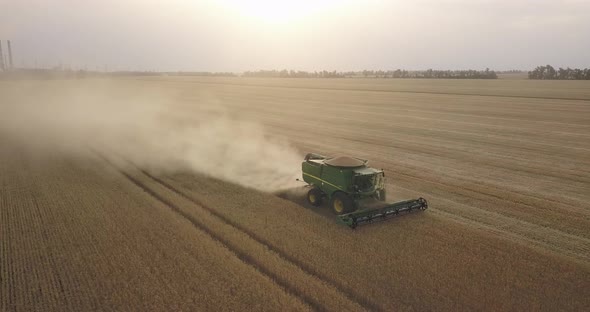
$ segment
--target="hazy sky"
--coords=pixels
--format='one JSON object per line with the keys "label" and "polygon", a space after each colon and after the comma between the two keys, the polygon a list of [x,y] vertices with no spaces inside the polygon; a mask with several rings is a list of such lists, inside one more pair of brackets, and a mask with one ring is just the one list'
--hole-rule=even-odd
{"label": "hazy sky", "polygon": [[235,0],[171,0],[167,1],[133,0],[98,0],[94,1],[72,0],[0,0],[0,39],[12,39],[16,66],[53,66],[60,63],[76,68],[123,70],[153,70],[240,71],[261,69],[338,70],[387,69],[401,68],[410,69],[481,69],[487,67],[494,69],[528,69],[537,65],[550,64],[555,66],[590,67],[590,0],[416,0],[412,1],[344,0],[300,0],[296,1],[264,0],[243,1]]}

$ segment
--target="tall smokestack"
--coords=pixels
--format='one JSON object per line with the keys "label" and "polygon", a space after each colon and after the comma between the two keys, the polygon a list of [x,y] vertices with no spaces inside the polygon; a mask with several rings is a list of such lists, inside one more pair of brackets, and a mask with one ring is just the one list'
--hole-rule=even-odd
{"label": "tall smokestack", "polygon": [[10,40],[7,40],[8,51],[9,63],[9,68],[12,69],[13,69],[13,60],[12,55],[11,44]]}
{"label": "tall smokestack", "polygon": [[2,42],[0,39],[0,70],[5,70],[4,58],[2,48]]}

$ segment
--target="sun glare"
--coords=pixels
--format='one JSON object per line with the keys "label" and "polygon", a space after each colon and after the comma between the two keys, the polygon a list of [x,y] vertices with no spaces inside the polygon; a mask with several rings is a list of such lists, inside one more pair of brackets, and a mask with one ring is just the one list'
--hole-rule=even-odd
{"label": "sun glare", "polygon": [[262,22],[270,24],[281,24],[290,23],[333,8],[346,1],[330,0],[300,0],[296,1],[284,0],[248,0],[244,1],[236,0],[222,0],[223,5],[235,11],[241,15],[256,19]]}

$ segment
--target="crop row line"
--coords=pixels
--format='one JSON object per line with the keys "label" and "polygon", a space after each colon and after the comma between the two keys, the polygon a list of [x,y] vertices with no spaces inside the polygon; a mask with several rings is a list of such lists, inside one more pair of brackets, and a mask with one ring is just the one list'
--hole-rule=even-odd
{"label": "crop row line", "polygon": [[[448,181],[444,183],[420,174],[414,173],[411,167],[398,164],[384,159],[380,161],[386,166],[384,168],[389,170],[400,179],[414,181],[421,185],[427,185],[431,186],[423,190],[428,194],[436,196],[435,192],[429,191],[427,189],[438,190],[464,198],[474,199],[485,202],[494,201],[498,201],[508,206],[526,207],[528,209],[540,209],[531,203],[531,201],[540,199],[536,197],[508,190],[495,188],[490,189],[491,186],[475,184],[471,187]],[[507,221],[511,219],[531,226],[530,230],[535,234],[535,237],[545,237],[551,241],[545,241],[538,238],[527,237],[522,233],[510,231],[511,234],[530,240],[534,240],[538,242],[540,246],[551,246],[551,248],[543,248],[554,252],[567,254],[571,257],[589,263],[589,259],[587,253],[590,248],[590,239],[570,232],[564,232],[563,230],[541,224],[534,221],[512,216],[503,212],[493,212],[477,207],[471,207],[470,210],[481,218],[477,222],[482,222],[485,218],[485,214],[493,214]],[[580,214],[582,218],[586,217],[586,213],[567,209],[572,213]],[[549,202],[558,203],[565,209],[569,205],[553,200],[549,200]],[[501,227],[507,224],[499,221],[491,225]],[[479,187],[485,186],[485,191]]]}
{"label": "crop row line", "polygon": [[304,272],[319,279],[325,283],[337,289],[351,299],[368,310],[376,311],[380,309],[370,301],[358,295],[351,289],[339,283],[335,280],[293,257],[283,251],[275,245],[248,229],[231,220],[219,213],[215,210],[196,198],[187,194],[159,178],[142,169],[138,169],[144,174],[153,180],[180,196],[188,200],[207,211],[225,223],[238,230],[280,256],[283,260],[293,264],[300,268]]}
{"label": "crop row line", "polygon": [[[579,214],[583,217],[589,215],[584,210],[576,209],[575,203],[570,203],[557,200],[553,198],[513,191],[505,188],[501,188],[492,184],[470,180],[465,180],[476,187],[470,187],[454,182],[450,182],[442,183],[432,179],[427,179],[426,176],[407,173],[410,172],[418,172],[417,169],[410,166],[394,162],[388,159],[388,154],[379,150],[371,150],[372,154],[378,156],[384,156],[379,159],[373,159],[376,161],[378,160],[386,166],[383,167],[395,174],[401,174],[410,175],[415,178],[422,179],[446,188],[452,191],[457,188],[472,192],[481,196],[524,206],[530,209],[540,209],[531,203],[537,201],[546,201],[556,205],[572,214]],[[423,151],[426,155],[443,156],[431,152]],[[364,153],[372,147],[368,146],[363,149]],[[496,168],[502,168],[504,167],[493,165],[489,165]],[[510,196],[516,198],[512,200],[506,199]],[[455,159],[463,161],[460,157]],[[404,171],[400,171],[400,168],[406,169]],[[474,197],[463,194],[461,194],[472,198]],[[309,144],[303,143],[306,147]]]}
{"label": "crop row line", "polygon": [[[243,84],[235,83],[213,82],[191,81],[174,81],[177,82],[194,83],[208,85],[227,85],[231,86],[256,87],[290,89],[318,90],[327,91],[341,91],[364,92],[400,93],[419,94],[449,95],[458,96],[467,96],[490,97],[515,98],[535,99],[552,100],[561,100],[584,101],[590,101],[590,99],[584,98],[545,97],[537,96],[509,95],[479,94],[447,92],[425,91],[399,90],[370,89],[350,88],[345,88],[312,87],[292,86],[264,85],[262,84]],[[147,79],[136,78],[136,80],[155,81]]]}
{"label": "crop row line", "polygon": [[[95,151],[97,155],[112,166],[127,179],[160,202],[187,220],[198,229],[203,231],[230,251],[239,259],[274,281],[287,292],[299,298],[307,305],[318,311],[322,311],[326,310],[323,303],[313,298],[294,287],[284,278],[267,268],[254,257],[236,248],[231,241],[222,236],[199,220],[183,210],[177,205],[150,187],[139,179],[126,172],[99,153]],[[375,311],[380,309],[377,306],[327,277],[319,273],[281,251],[281,250],[265,241],[265,240],[221,215],[212,208],[204,204],[198,200],[188,195],[166,182],[156,177],[129,161],[125,159],[125,161],[131,164],[142,174],[146,176],[166,189],[178,195],[199,207],[217,219],[273,252],[281,259],[289,264],[298,268],[307,275],[317,279],[341,293],[364,309]]]}
{"label": "crop row line", "polygon": [[[383,168],[388,170],[394,174],[400,174],[408,176],[443,187],[444,189],[456,194],[471,198],[475,197],[462,193],[457,193],[456,189],[460,189],[477,194],[482,197],[488,198],[523,206],[529,209],[540,209],[531,202],[540,201],[546,201],[559,206],[559,208],[567,211],[571,214],[580,214],[581,217],[587,217],[588,213],[584,210],[576,209],[574,204],[560,201],[552,198],[536,195],[518,192],[496,186],[492,184],[467,180],[470,184],[476,186],[475,188],[466,186],[459,183],[447,181],[443,183],[414,172],[421,172],[412,166],[406,165],[389,160],[386,153],[379,150],[371,150],[372,155],[381,156],[379,159],[375,158],[375,161],[379,160],[384,165]],[[312,150],[318,149],[306,142],[299,141],[299,146]],[[367,152],[371,146],[365,148],[361,151]],[[510,196],[516,198],[512,200],[505,198]],[[400,168],[406,170],[400,171]],[[428,154],[431,152],[424,152]],[[437,155],[433,153],[430,155]]]}
{"label": "crop row line", "polygon": [[255,259],[245,253],[235,249],[231,245],[227,240],[210,229],[204,224],[184,211],[178,206],[169,200],[159,194],[141,181],[121,169],[100,154],[101,158],[107,162],[126,178],[135,185],[154,198],[191,223],[194,227],[210,236],[214,240],[218,242],[234,254],[239,259],[244,263],[252,267],[259,272],[271,279],[287,292],[295,296],[314,309],[320,311],[324,308],[318,303],[311,300],[292,287],[283,279],[264,267],[257,264]]}
{"label": "crop row line", "polygon": [[[561,242],[569,242],[566,244],[559,244],[555,241],[550,242],[527,236],[507,229],[502,231],[509,233],[526,241],[531,241],[535,242],[540,246],[545,246],[545,249],[564,254],[589,264],[588,252],[590,247],[590,240],[584,237],[578,236],[570,233],[566,233],[554,228],[546,228],[546,230],[539,230],[546,227],[522,220],[516,219],[518,222],[532,225],[539,229],[529,229],[540,237],[547,237],[553,240],[557,239]],[[450,193],[460,196],[468,196],[457,191],[453,191],[439,182],[427,180],[410,174],[396,172],[398,174],[417,181],[420,183],[426,183],[437,186]],[[507,219],[511,218],[499,213],[488,212],[480,208],[472,208],[477,215],[482,210],[488,213],[492,213]],[[497,198],[515,204],[527,205],[527,204],[500,198]],[[490,222],[489,226],[497,226],[501,227],[506,226],[506,223],[498,224],[491,224]],[[487,224],[481,220],[477,220],[470,218],[473,221],[482,224]],[[459,189],[470,190],[467,188],[456,186]],[[445,211],[446,212],[455,215],[456,213]],[[467,216],[460,215],[463,219]]]}
{"label": "crop row line", "polygon": [[[425,149],[428,145],[416,143],[411,146],[408,145],[396,144],[393,139],[387,143],[382,143],[375,141],[370,142],[370,144],[388,148],[395,148],[413,152],[416,154],[424,154],[430,156],[445,158],[481,166],[486,166],[508,170],[532,174],[538,174],[542,172],[546,175],[551,177],[563,179],[568,179],[574,182],[586,183],[590,183],[590,178],[584,174],[579,174],[572,169],[564,169],[564,175],[555,174],[538,165],[533,164],[529,167],[525,167],[517,165],[500,163],[501,164],[487,162],[484,160],[477,160],[477,158],[469,157],[470,153],[457,150],[453,151],[459,155],[455,156],[445,154],[441,151],[430,151]],[[363,144],[369,144],[366,140],[338,135],[332,135],[336,138]],[[493,146],[498,144],[489,143]],[[402,140],[397,142],[405,143]],[[546,200],[555,201],[550,199]]]}

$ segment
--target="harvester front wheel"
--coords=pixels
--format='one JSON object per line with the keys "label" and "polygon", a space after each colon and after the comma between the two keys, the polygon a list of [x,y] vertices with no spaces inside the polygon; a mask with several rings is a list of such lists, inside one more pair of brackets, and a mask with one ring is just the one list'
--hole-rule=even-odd
{"label": "harvester front wheel", "polygon": [[320,206],[322,202],[323,193],[317,188],[314,187],[308,191],[307,198],[308,202],[313,206]]}
{"label": "harvester front wheel", "polygon": [[382,189],[378,191],[376,195],[376,199],[377,199],[381,201],[386,201],[386,193],[385,189]]}
{"label": "harvester front wheel", "polygon": [[340,215],[351,212],[354,210],[354,203],[352,199],[346,194],[342,192],[336,192],[336,193],[332,195],[331,204],[332,209],[333,211],[336,215]]}

